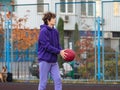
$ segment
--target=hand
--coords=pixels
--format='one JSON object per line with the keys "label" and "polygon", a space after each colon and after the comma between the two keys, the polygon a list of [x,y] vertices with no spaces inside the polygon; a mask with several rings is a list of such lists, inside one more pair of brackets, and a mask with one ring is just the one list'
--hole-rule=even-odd
{"label": "hand", "polygon": [[65,50],[61,50],[60,53],[61,56],[64,60],[66,58],[67,52],[66,54]]}

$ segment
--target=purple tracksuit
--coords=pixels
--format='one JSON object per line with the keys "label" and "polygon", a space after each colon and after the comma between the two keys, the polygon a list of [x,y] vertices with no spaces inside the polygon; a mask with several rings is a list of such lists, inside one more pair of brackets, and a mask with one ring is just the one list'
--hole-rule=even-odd
{"label": "purple tracksuit", "polygon": [[62,86],[61,79],[59,71],[59,68],[57,60],[57,56],[60,52],[61,48],[59,42],[59,36],[58,32],[55,28],[51,28],[47,25],[43,24],[45,25],[41,25],[40,28],[41,28],[38,41],[38,56],[40,71],[40,81],[39,85],[38,90],[45,90],[46,88],[47,80],[49,72],[50,73],[54,82],[55,86],[55,90],[62,90]]}

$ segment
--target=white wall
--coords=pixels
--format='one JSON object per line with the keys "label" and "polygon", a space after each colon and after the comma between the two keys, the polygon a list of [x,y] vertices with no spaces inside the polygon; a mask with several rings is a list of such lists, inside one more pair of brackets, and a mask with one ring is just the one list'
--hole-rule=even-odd
{"label": "white wall", "polygon": [[[39,25],[43,23],[42,20],[43,13],[41,14],[37,13],[37,5],[32,5],[26,6],[26,5],[24,6],[16,6],[16,12],[15,10],[16,15],[20,18],[23,18],[26,14],[29,15],[28,18],[28,20],[26,24],[24,25],[27,27],[31,28],[35,28],[35,27],[39,28]],[[64,28],[66,30],[74,30],[75,21],[76,22],[77,22],[75,18],[75,14],[69,14],[69,22],[67,23],[65,23]],[[57,3],[60,1],[58,0],[45,0],[44,4],[45,3],[49,3],[49,7],[50,5],[49,9],[50,11],[55,12],[55,3]],[[17,0],[16,3],[17,4],[36,4],[37,2],[37,0]],[[57,12],[56,15],[57,13],[57,22],[60,16],[61,17],[64,19],[64,16],[67,14],[60,14],[59,8],[60,10],[60,4],[56,6],[58,7],[56,8]],[[49,11],[48,10],[48,6],[46,5],[45,5],[44,9],[45,7],[45,12]],[[31,12],[26,12],[28,10]]]}
{"label": "white wall", "polygon": [[36,4],[37,2],[37,0],[16,0],[16,2],[15,0],[16,4]]}
{"label": "white wall", "polygon": [[[17,16],[20,18],[23,18],[26,14],[29,15],[28,18],[28,20],[26,24],[24,25],[27,27],[31,28],[35,28],[35,27],[39,28],[40,24],[44,23],[42,22],[42,18],[43,14],[41,14],[37,13],[37,5],[30,5],[28,6],[18,6],[16,7],[16,11],[15,11]],[[74,30],[75,24],[77,21],[79,25],[79,29],[84,30],[84,28],[82,28],[80,24],[81,22],[81,18],[79,17],[80,15],[80,10],[77,9],[80,9],[80,4],[73,4],[77,6],[76,7],[75,13],[71,14],[67,14],[69,16],[69,20],[68,23],[64,23],[64,29],[67,30]],[[60,4],[56,6],[58,7],[56,9],[55,7],[55,3],[57,3],[61,0],[44,0],[45,2],[43,3],[49,3],[50,8],[49,9],[50,11],[55,12],[55,8],[57,11],[57,22],[60,16],[61,17],[64,19],[66,14],[62,14],[61,14],[59,10],[60,10]],[[17,0],[16,3],[17,4],[37,4],[37,0]],[[94,23],[93,19],[89,17],[87,21],[86,21],[88,25],[90,25],[93,30],[94,28]],[[46,4],[45,6],[45,12],[49,11],[48,10],[48,6]],[[28,10],[31,12],[26,12]],[[75,1],[79,1],[81,0],[77,0]]]}
{"label": "white wall", "polygon": [[112,1],[111,3],[107,2],[109,3],[104,3],[103,6],[103,17],[105,20],[104,30],[107,31],[120,31],[120,24],[119,26],[120,21],[120,17],[119,16],[115,16],[114,13],[114,4]]}
{"label": "white wall", "polygon": [[[15,14],[20,18],[22,18],[26,15],[28,15],[28,20],[26,24],[24,25],[27,27],[31,28],[35,28],[35,27],[39,28],[40,24],[44,23],[42,21],[42,19],[43,13],[38,13],[37,10],[37,5],[28,5],[31,4],[37,4],[37,0],[17,0],[16,3],[17,4],[28,4],[26,5],[16,6]],[[53,4],[49,6],[51,6],[55,3],[52,2],[55,0],[50,1],[52,0],[45,0],[44,4],[45,3]],[[48,5],[44,5],[45,12],[47,12],[48,11]],[[51,10],[52,9],[53,12],[55,10],[53,8],[49,8]],[[29,10],[31,12],[26,12]]]}

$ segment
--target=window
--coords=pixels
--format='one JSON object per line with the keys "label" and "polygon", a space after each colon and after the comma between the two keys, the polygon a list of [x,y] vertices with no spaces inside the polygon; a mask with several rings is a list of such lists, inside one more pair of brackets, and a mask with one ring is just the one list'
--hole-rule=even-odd
{"label": "window", "polygon": [[86,3],[81,3],[81,14],[82,16],[86,16]]}
{"label": "window", "polygon": [[[60,12],[63,13],[74,13],[74,9],[75,5],[74,3],[72,4],[60,4]],[[74,2],[74,0],[60,0],[60,2]]]}
{"label": "window", "polygon": [[[68,13],[73,13],[73,4],[69,4],[67,5],[68,11]],[[69,2],[73,2],[73,0],[68,0]]]}
{"label": "window", "polygon": [[[65,10],[65,4],[60,4],[60,11],[63,13],[67,12]],[[61,0],[61,2],[65,2],[65,0]]]}
{"label": "window", "polygon": [[101,1],[96,1],[96,17],[101,16]]}
{"label": "window", "polygon": [[88,16],[93,16],[93,3],[88,3]]}
{"label": "window", "polygon": [[[45,0],[37,0],[38,5],[37,6],[37,12],[43,13],[44,11],[44,4],[43,5],[39,3],[44,3],[44,1]],[[40,4],[40,5],[39,6],[39,4]]]}
{"label": "window", "polygon": [[114,10],[114,16],[120,16],[120,2],[114,2],[113,8]]}
{"label": "window", "polygon": [[113,37],[120,37],[120,32],[113,32]]}
{"label": "window", "polygon": [[94,14],[94,9],[93,4],[95,3],[90,3],[89,2],[94,0],[81,0],[81,2],[85,2],[85,1],[89,3],[86,3],[81,3],[81,15],[84,16],[93,16]]}

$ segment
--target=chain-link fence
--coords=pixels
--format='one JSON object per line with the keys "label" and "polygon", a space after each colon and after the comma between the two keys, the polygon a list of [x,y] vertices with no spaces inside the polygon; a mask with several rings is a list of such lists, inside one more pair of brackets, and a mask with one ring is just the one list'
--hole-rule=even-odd
{"label": "chain-link fence", "polygon": [[[57,23],[63,23],[64,25],[63,27],[64,33],[61,33],[63,29],[59,28],[58,29],[61,35],[60,36],[64,35],[64,48],[69,48],[74,50],[76,54],[76,59],[75,57],[74,61],[68,63],[64,62],[62,63],[63,65],[62,70],[64,71],[63,73],[65,77],[66,78],[75,79],[86,80],[95,79],[96,75],[96,56],[96,44],[95,46],[96,40],[96,4],[95,2],[61,2],[55,4],[55,12],[57,16]],[[64,21],[60,22],[61,18]]]}
{"label": "chain-link fence", "polygon": [[[37,42],[40,29],[40,24],[42,24],[42,14],[45,12],[49,11],[49,4],[47,3],[41,3],[39,4],[28,4],[10,5],[12,4],[2,5],[0,7],[0,35],[1,39],[0,44],[1,42],[0,49],[0,67],[2,70],[2,66],[7,66],[8,73],[9,72],[13,74],[13,79],[20,79],[24,80],[28,79],[35,79],[35,77],[32,77],[37,75],[32,74],[34,67],[37,72],[38,70],[38,66],[34,66],[37,65],[38,65],[37,62]],[[34,65],[32,64],[36,64]]]}

